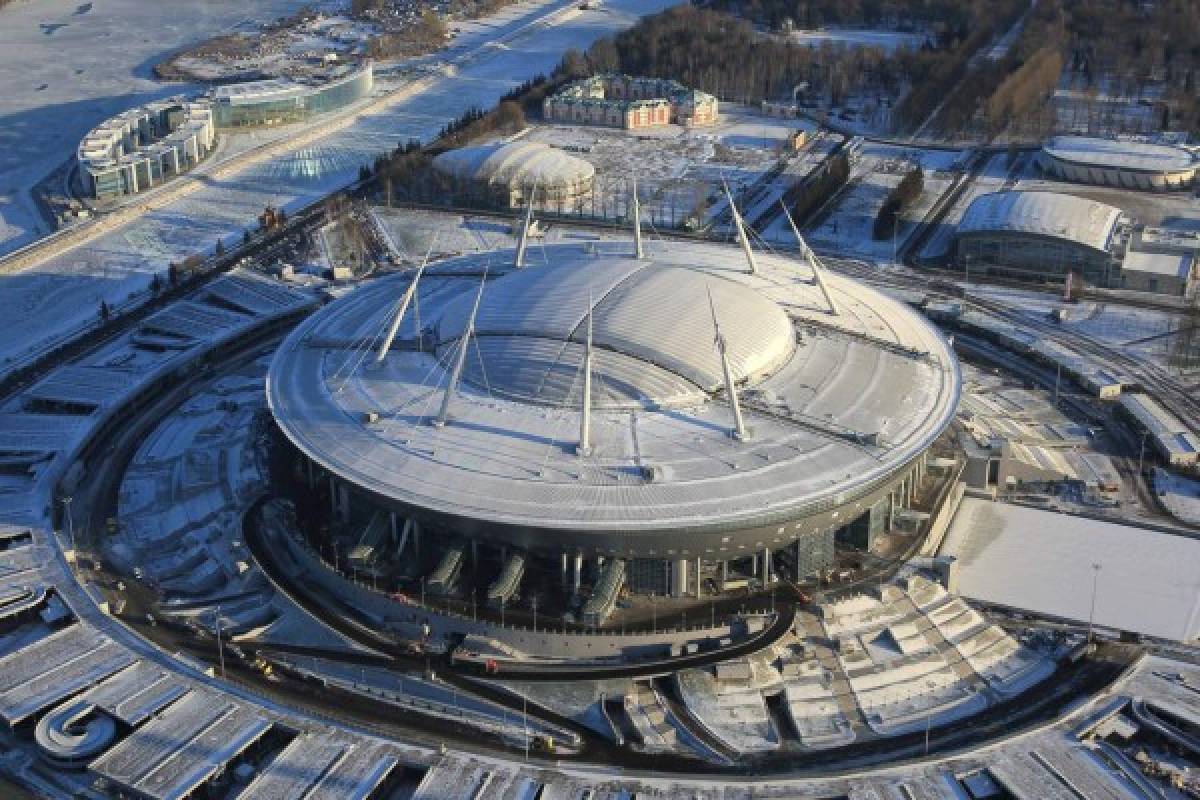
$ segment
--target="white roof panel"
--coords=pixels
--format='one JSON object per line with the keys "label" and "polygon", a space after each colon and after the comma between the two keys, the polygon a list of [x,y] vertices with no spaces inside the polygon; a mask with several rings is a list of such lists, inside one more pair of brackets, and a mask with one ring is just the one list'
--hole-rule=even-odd
{"label": "white roof panel", "polygon": [[[1097,585],[1095,619],[1099,625],[1179,640],[1200,636],[1200,539],[1171,535],[1128,525],[967,497],[955,517],[939,554],[958,557],[959,590],[965,597],[1085,623],[1089,616],[1094,576]],[[1100,564],[1098,576],[1093,571],[1092,564]]]}
{"label": "white roof panel", "polygon": [[1073,136],[1057,136],[1047,141],[1042,149],[1049,155],[1060,160],[1082,165],[1104,168],[1161,173],[1195,169],[1197,164],[1197,157],[1182,147],[1134,141]]}
{"label": "white roof panel", "polygon": [[958,234],[997,232],[1021,233],[1066,239],[1099,250],[1109,251],[1114,230],[1122,212],[1115,207],[1076,196],[1051,192],[1023,191],[1002,191],[979,196],[970,204],[958,226]]}

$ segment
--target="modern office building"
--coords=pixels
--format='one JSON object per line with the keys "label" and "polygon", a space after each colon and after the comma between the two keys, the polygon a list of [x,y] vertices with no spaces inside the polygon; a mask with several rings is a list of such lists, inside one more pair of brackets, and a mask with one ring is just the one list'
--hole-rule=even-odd
{"label": "modern office building", "polygon": [[188,100],[180,97],[154,102],[119,114],[93,129],[81,142],[77,151],[81,182],[85,193],[99,200],[109,200],[153,188],[173,176],[187,171],[207,157],[216,144],[216,129],[264,126],[304,121],[311,116],[337,110],[369,95],[373,86],[373,69],[370,62],[322,68],[300,77],[274,79],[222,86],[202,97]]}
{"label": "modern office building", "polygon": [[213,148],[216,138],[212,111],[207,103],[173,98],[151,103],[122,113],[97,126],[84,137],[77,150],[81,182],[87,193],[102,200],[136,193],[160,184],[171,176],[185,172],[205,158]]}
{"label": "modern office building", "polygon": [[505,207],[522,207],[531,196],[535,204],[544,208],[571,208],[575,202],[591,192],[596,170],[589,162],[544,144],[517,141],[460,148],[440,154],[433,161],[433,168],[457,185],[460,190]]}
{"label": "modern office building", "polygon": [[1003,191],[978,196],[968,207],[957,227],[954,249],[956,262],[973,273],[982,273],[1059,283],[1071,272],[1093,286],[1120,287],[1121,266],[1130,236],[1128,220],[1119,209],[1096,201],[1060,193],[1027,191]]}
{"label": "modern office building", "polygon": [[1159,144],[1123,139],[1105,139],[1074,136],[1058,136],[1047,140],[1038,156],[1038,164],[1045,173],[1061,180],[1131,189],[1163,191],[1187,188],[1193,184],[1200,159],[1193,151],[1176,145]]}
{"label": "modern office building", "polygon": [[712,95],[686,87],[674,80],[608,74],[596,76],[571,83],[558,93],[543,100],[543,116],[548,121],[637,129],[672,124],[688,126],[702,126],[714,124],[719,118],[718,100]]}
{"label": "modern office building", "polygon": [[[779,570],[802,579],[833,565],[835,534],[864,515],[871,534],[913,499],[931,445],[953,418],[962,382],[952,349],[932,325],[898,301],[841,276],[827,275],[825,298],[805,262],[759,253],[751,269],[736,248],[660,241],[640,259],[625,242],[541,246],[526,268],[512,268],[512,251],[475,254],[441,262],[421,279],[412,312],[396,323],[395,310],[410,283],[408,274],[379,279],[323,309],[296,329],[276,354],[268,380],[268,400],[276,421],[311,480],[328,480],[336,516],[350,525],[389,517],[392,547],[418,539],[461,559],[461,550],[495,552],[506,576],[517,553],[523,569],[560,572],[567,587],[587,571],[611,596],[624,585],[634,592],[688,596],[733,584],[736,575],[767,581]],[[352,350],[374,332],[383,343],[369,359]]]}
{"label": "modern office building", "polygon": [[300,122],[312,116],[337,110],[368,96],[373,89],[373,66],[369,61],[361,64],[341,65],[323,69],[300,78],[279,78],[220,86],[214,91],[212,99],[216,125],[221,128],[259,127]]}

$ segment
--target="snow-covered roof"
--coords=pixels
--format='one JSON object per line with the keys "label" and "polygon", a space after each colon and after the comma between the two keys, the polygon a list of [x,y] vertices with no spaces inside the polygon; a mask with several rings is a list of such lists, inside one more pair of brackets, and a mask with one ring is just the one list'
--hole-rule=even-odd
{"label": "snow-covered roof", "polygon": [[[542,391],[551,388],[560,403],[566,396],[546,381],[546,368],[557,359],[534,356],[530,340],[546,340],[558,351],[566,340],[585,343],[589,308],[595,345],[622,375],[606,374],[601,364],[602,384],[618,389],[618,394],[662,404],[691,384],[687,397],[696,402],[702,391],[715,392],[723,381],[720,363],[714,356],[714,332],[708,301],[709,294],[720,320],[735,381],[775,371],[793,352],[796,334],[787,315],[777,304],[739,283],[685,267],[672,267],[625,257],[591,258],[583,269],[578,259],[567,258],[542,268],[518,271],[496,281],[482,297],[475,332],[487,345],[483,352],[483,371],[492,386],[503,385],[514,395],[543,402],[556,402]],[[439,324],[439,341],[450,342],[460,337],[475,301],[471,292],[448,304]],[[583,347],[573,347],[565,360],[563,378],[572,379],[578,371]],[[664,398],[656,392],[664,383],[672,394]]]}
{"label": "snow-covered roof", "polygon": [[1146,273],[1154,275],[1170,277],[1186,280],[1192,269],[1193,260],[1190,255],[1180,254],[1147,253],[1134,251],[1127,254],[1123,263],[1123,271],[1130,272]]}
{"label": "snow-covered roof", "polygon": [[1099,250],[1109,250],[1113,234],[1122,212],[1115,207],[1077,196],[1051,192],[1019,191],[1002,191],[979,196],[970,204],[958,226],[957,234],[1000,232],[1045,236],[1068,240]]}
{"label": "snow-covered roof", "polygon": [[[967,497],[954,518],[939,554],[958,557],[959,592],[968,598],[1081,622],[1088,621],[1095,586],[1094,618],[1097,624],[1145,634],[1187,640],[1200,634],[1200,575],[1194,567],[1200,560],[1200,540],[1097,519]],[[1092,564],[1101,566],[1095,573]]]}
{"label": "snow-covered roof", "polygon": [[[578,536],[619,530],[626,550],[656,543],[635,537],[637,531],[724,530],[741,525],[768,524],[831,508],[885,483],[927,447],[953,417],[961,383],[955,358],[940,333],[911,310],[874,290],[833,274],[825,278],[842,312],[832,317],[806,266],[793,259],[759,254],[759,274],[751,276],[737,248],[676,242],[653,242],[646,260],[633,260],[628,243],[617,242],[596,253],[583,244],[553,245],[533,251],[544,262],[487,283],[476,335],[466,357],[466,379],[452,399],[448,425],[434,427],[463,326],[486,266],[494,276],[512,252],[474,254],[437,265],[421,280],[420,329],[434,332],[435,346],[419,353],[413,312],[381,366],[365,367],[364,342],[378,341],[407,277],[382,278],[333,303],[298,327],[277,353],[268,379],[268,400],[281,428],[297,447],[342,479],[395,502],[524,529],[569,531]],[[599,407],[608,391],[625,400],[646,393],[651,401],[597,408],[592,417],[592,455],[581,459],[574,450],[579,431],[580,339],[590,291],[595,308],[593,398]],[[743,408],[751,434],[744,442],[730,437],[731,412],[713,376],[721,375],[707,295],[710,285],[736,377],[744,377]]]}
{"label": "snow-covered roof", "polygon": [[524,186],[556,187],[573,185],[594,178],[595,169],[589,162],[547,145],[535,142],[518,141],[460,148],[446,152],[435,158],[434,165],[436,169],[455,178],[511,187]]}
{"label": "snow-covered roof", "polygon": [[1197,157],[1185,148],[1169,145],[1123,140],[1094,138],[1077,136],[1056,136],[1047,141],[1043,147],[1045,153],[1055,159],[1079,165],[1140,172],[1167,173],[1194,170],[1197,166]]}

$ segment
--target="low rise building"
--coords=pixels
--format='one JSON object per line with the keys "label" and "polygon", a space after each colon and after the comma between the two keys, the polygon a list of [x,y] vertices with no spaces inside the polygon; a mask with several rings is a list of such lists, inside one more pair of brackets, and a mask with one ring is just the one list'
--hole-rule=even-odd
{"label": "low rise building", "polygon": [[1120,287],[1121,261],[1127,248],[1130,229],[1128,218],[1118,208],[1072,195],[1035,191],[1002,191],[979,196],[968,207],[957,228],[954,252],[957,263],[972,271],[1049,282],[1062,282],[1070,272],[1095,286]]}
{"label": "low rise building", "polygon": [[1192,292],[1196,283],[1195,259],[1190,255],[1174,253],[1152,253],[1135,251],[1127,254],[1122,266],[1122,283],[1125,288],[1135,290],[1178,296],[1186,296]]}
{"label": "low rise building", "polygon": [[714,124],[719,118],[718,100],[711,95],[685,86],[673,80],[605,74],[571,83],[558,93],[546,98],[543,103],[543,115],[547,121],[615,127],[631,130],[673,124],[688,126],[704,126]]}

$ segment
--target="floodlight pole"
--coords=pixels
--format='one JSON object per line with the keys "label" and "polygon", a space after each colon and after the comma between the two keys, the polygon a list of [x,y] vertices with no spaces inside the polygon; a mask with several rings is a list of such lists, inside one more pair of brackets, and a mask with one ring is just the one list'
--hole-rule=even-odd
{"label": "floodlight pole", "polygon": [[1087,642],[1089,649],[1092,644],[1093,638],[1094,618],[1098,587],[1098,578],[1101,568],[1101,564],[1097,562],[1092,564],[1093,576],[1093,582],[1091,602],[1088,625]]}

